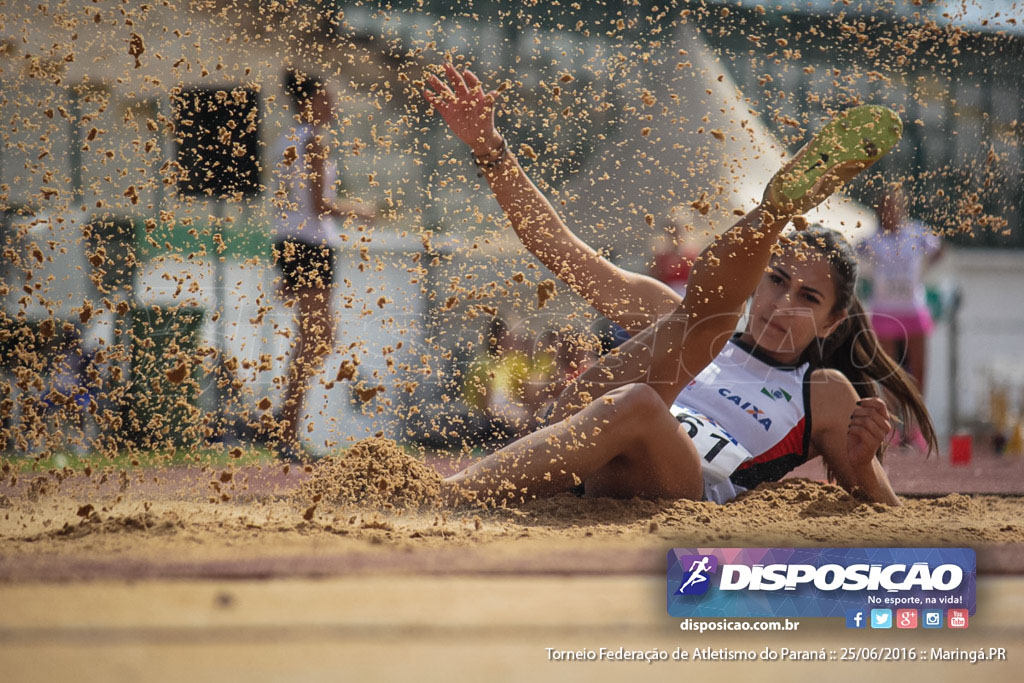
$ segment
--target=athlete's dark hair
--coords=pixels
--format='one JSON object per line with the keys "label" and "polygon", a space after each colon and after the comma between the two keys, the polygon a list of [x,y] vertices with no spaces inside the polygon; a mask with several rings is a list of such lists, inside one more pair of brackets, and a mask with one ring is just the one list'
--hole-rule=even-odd
{"label": "athlete's dark hair", "polygon": [[[810,345],[804,353],[803,359],[813,367],[837,369],[845,375],[861,397],[878,397],[880,385],[895,404],[897,419],[907,426],[911,420],[917,423],[928,445],[928,453],[939,450],[932,422],[917,384],[881,346],[868,316],[855,292],[859,267],[855,251],[839,232],[819,226],[813,226],[806,230],[787,234],[796,249],[809,248],[822,254],[828,259],[833,275],[836,297],[833,313],[847,310],[847,315],[831,335]],[[879,461],[884,456],[885,448],[884,442],[877,454]]]}
{"label": "athlete's dark hair", "polygon": [[292,69],[287,69],[284,75],[284,87],[297,111],[303,112],[316,94],[326,91],[326,84],[320,77]]}

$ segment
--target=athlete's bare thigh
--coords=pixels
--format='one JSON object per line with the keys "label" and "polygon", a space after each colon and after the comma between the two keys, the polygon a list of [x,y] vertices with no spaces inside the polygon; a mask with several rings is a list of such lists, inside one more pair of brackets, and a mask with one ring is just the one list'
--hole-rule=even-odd
{"label": "athlete's bare thigh", "polygon": [[701,500],[703,496],[703,477],[700,457],[687,431],[666,409],[654,420],[657,424],[651,431],[652,438],[635,452],[619,455],[586,479],[584,485],[585,495],[596,497],[630,497],[639,496],[648,498]]}

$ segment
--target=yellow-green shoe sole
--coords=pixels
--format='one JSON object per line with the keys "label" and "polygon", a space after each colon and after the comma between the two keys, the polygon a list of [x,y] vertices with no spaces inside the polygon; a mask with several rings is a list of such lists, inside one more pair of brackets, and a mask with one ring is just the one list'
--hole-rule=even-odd
{"label": "yellow-green shoe sole", "polygon": [[877,105],[863,105],[846,110],[829,122],[796,156],[792,165],[779,175],[773,182],[773,195],[780,200],[797,204],[818,185],[820,180],[828,173],[846,164],[857,164],[856,173],[868,167],[882,157],[895,146],[901,137],[903,126],[899,116],[893,110]]}

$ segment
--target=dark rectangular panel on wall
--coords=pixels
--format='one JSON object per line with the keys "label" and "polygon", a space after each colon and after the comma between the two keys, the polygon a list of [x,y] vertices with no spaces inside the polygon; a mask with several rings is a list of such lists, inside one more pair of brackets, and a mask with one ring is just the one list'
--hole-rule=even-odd
{"label": "dark rectangular panel on wall", "polygon": [[260,160],[259,134],[260,112],[258,93],[254,89],[238,87],[234,88],[189,88],[178,91],[172,97],[177,139],[177,161],[184,173],[178,184],[180,191],[188,195],[257,194],[262,190],[259,182]]}

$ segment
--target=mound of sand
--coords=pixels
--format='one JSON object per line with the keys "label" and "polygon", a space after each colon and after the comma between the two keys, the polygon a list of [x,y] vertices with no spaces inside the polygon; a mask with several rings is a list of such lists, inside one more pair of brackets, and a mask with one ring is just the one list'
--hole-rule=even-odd
{"label": "mound of sand", "polygon": [[436,470],[407,453],[392,440],[381,438],[368,438],[358,442],[340,455],[327,457],[315,464],[310,477],[302,483],[296,495],[299,503],[307,505],[306,518],[311,518],[317,505],[337,507],[358,507],[378,510],[401,509],[414,509],[440,506],[442,477]]}

